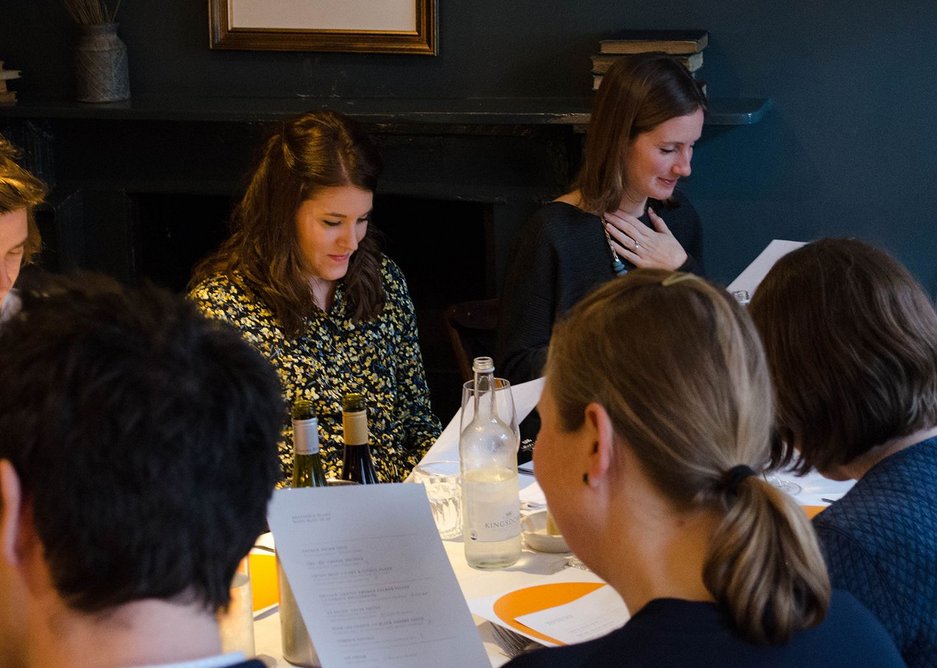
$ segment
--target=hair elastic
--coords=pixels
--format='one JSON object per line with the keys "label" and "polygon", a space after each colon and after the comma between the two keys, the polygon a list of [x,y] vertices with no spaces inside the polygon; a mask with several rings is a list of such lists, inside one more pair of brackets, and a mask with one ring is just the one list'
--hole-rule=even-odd
{"label": "hair elastic", "polygon": [[684,281],[697,279],[698,277],[691,273],[675,271],[674,272],[662,279],[660,284],[664,287],[675,285]]}
{"label": "hair elastic", "polygon": [[721,484],[721,488],[733,494],[737,493],[738,486],[747,477],[757,475],[755,471],[750,467],[746,465],[736,465],[730,469],[725,473]]}

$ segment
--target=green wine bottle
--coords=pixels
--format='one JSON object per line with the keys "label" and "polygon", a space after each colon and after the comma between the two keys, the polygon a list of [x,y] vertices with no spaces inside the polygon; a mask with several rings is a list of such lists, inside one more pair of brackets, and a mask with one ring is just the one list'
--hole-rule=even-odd
{"label": "green wine bottle", "polygon": [[[293,403],[291,411],[294,447],[294,464],[291,488],[327,486],[321,460],[319,442],[317,417],[311,401],[299,399]],[[277,567],[282,656],[287,662],[296,666],[321,666],[316,649],[313,645],[285,572],[277,555]]]}
{"label": "green wine bottle", "polygon": [[341,478],[361,484],[379,483],[371,455],[367,417],[367,413],[364,395],[359,393],[349,393],[344,396],[343,403],[343,420],[344,440],[343,463]]}
{"label": "green wine bottle", "polygon": [[311,402],[307,400],[297,400],[292,407],[292,417],[294,448],[294,461],[292,483],[292,488],[326,486],[327,484],[321,459],[319,441],[317,418],[315,411]]}

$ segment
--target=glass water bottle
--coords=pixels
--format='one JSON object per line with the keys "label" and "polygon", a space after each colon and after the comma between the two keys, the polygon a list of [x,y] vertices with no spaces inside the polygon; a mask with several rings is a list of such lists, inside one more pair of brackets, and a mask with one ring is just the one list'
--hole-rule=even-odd
{"label": "glass water bottle", "polygon": [[473,416],[468,424],[463,423],[459,444],[463,494],[463,537],[466,560],[470,566],[482,569],[506,568],[516,562],[521,552],[520,506],[518,492],[517,454],[519,442],[510,385],[502,379],[495,380],[493,360],[489,357],[477,357],[472,364],[476,379],[463,387],[463,420],[472,410]]}

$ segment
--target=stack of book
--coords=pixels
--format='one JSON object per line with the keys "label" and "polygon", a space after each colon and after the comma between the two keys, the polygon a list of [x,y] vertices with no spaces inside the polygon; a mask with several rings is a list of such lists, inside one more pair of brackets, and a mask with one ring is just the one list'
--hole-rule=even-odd
{"label": "stack of book", "polygon": [[6,104],[11,105],[16,103],[16,92],[8,90],[7,81],[20,78],[20,70],[5,70],[3,66],[3,61],[0,61],[0,104]]}
{"label": "stack of book", "polygon": [[684,64],[695,78],[703,63],[703,49],[708,45],[708,32],[704,30],[624,30],[601,40],[599,53],[592,56],[593,91],[598,89],[604,74],[615,60],[624,55],[648,52],[661,52],[669,54]]}

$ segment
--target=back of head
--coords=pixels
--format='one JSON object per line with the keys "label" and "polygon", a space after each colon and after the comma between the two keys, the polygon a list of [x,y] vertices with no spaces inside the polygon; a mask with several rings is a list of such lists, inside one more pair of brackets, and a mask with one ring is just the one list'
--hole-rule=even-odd
{"label": "back of head", "polygon": [[625,156],[628,145],[640,134],[650,131],[668,119],[688,115],[707,107],[699,83],[681,63],[671,56],[659,53],[646,53],[619,57],[608,69],[597,92],[586,134],[584,161],[577,182],[587,209],[597,213],[616,210],[625,189]]}
{"label": "back of head", "polygon": [[40,250],[41,240],[34,214],[34,208],[43,202],[46,192],[45,184],[17,163],[18,153],[11,143],[0,135],[0,215],[23,209],[27,210],[27,225],[28,233],[23,262],[29,262]]}
{"label": "back of head", "polygon": [[821,470],[847,463],[878,444],[937,424],[937,313],[927,294],[905,267],[883,251],[855,239],[821,239],[780,258],[758,287],[748,308],[764,342],[777,393],[779,427],[786,444],[783,460],[788,461],[794,456],[792,445],[798,445],[802,458],[799,464],[804,470],[814,466]]}
{"label": "back of head", "polygon": [[[249,176],[245,190],[233,213],[231,236],[219,250],[196,268],[191,282],[192,286],[216,272],[238,270],[261,296],[289,331],[296,333],[303,317],[314,305],[296,229],[295,216],[300,204],[325,188],[352,186],[374,193],[383,165],[376,144],[359,124],[349,117],[334,111],[318,111],[303,114],[287,120],[269,135]],[[352,304],[363,306],[357,317],[373,314],[375,299],[383,306],[382,295],[373,295],[373,281],[359,281],[362,274],[374,278],[380,248],[370,233],[360,243],[350,262],[347,281]]]}
{"label": "back of head", "polygon": [[97,612],[149,597],[201,604],[209,611],[227,604],[229,585],[238,563],[264,529],[267,503],[280,472],[275,448],[283,409],[278,380],[269,365],[229,326],[203,318],[190,302],[152,286],[133,291],[101,276],[89,275],[49,279],[38,292],[24,292],[21,311],[0,328],[0,367],[5,375],[0,387],[0,458],[11,460],[43,546],[53,585],[66,603],[77,611]]}
{"label": "back of head", "polygon": [[[742,634],[754,641],[782,642],[795,631],[820,621],[825,613],[830,588],[819,550],[805,514],[790,498],[745,468],[759,470],[768,459],[772,413],[771,392],[764,355],[752,324],[741,307],[722,290],[692,275],[656,270],[636,270],[603,286],[581,301],[553,331],[546,368],[562,426],[569,431],[581,426],[586,405],[595,401],[606,408],[618,436],[631,448],[655,486],[677,509],[709,508],[723,518],[713,536],[703,578],[712,595],[729,610]],[[737,479],[740,469],[750,475]]]}

